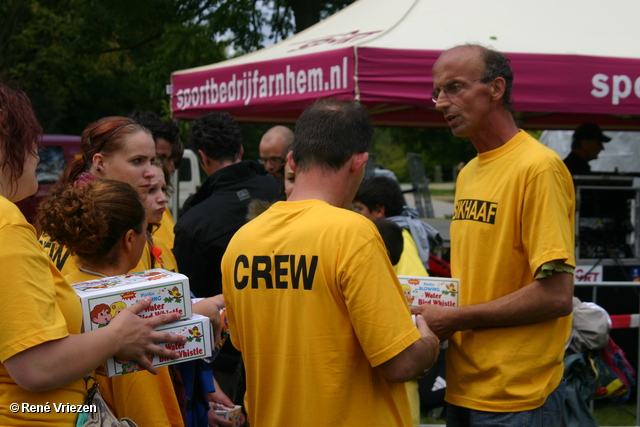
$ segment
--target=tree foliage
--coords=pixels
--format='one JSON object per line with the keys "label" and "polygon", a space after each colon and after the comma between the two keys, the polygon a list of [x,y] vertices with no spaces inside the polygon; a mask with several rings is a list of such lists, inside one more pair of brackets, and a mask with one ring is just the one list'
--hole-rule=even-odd
{"label": "tree foliage", "polygon": [[380,128],[376,130],[372,152],[375,156],[376,161],[394,172],[401,182],[406,182],[410,180],[406,159],[406,152],[421,154],[427,174],[431,180],[435,179],[435,166],[441,166],[444,180],[449,181],[453,180],[453,170],[461,162],[467,162],[476,156],[476,150],[467,138],[454,137],[449,129],[424,129],[392,128]]}
{"label": "tree foliage", "polygon": [[135,110],[153,110],[166,117],[170,115],[166,90],[172,71],[214,63],[227,58],[228,52],[247,53],[281,40],[329,15],[354,0],[321,1],[317,0],[152,0],[4,0],[0,5],[0,77],[18,81],[30,97],[46,132],[79,134],[90,122],[107,115],[126,115]]}

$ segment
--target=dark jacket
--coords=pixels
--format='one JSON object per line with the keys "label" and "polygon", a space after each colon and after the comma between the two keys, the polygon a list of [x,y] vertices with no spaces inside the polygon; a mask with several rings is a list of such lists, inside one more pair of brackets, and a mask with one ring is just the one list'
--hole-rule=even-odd
{"label": "dark jacket", "polygon": [[572,151],[567,157],[563,160],[569,171],[572,175],[585,175],[591,173],[591,169],[589,163],[579,155]]}
{"label": "dark jacket", "polygon": [[256,162],[248,160],[227,166],[210,175],[189,203],[176,224],[174,249],[179,271],[188,277],[191,290],[197,297],[208,297],[222,293],[220,262],[229,242],[236,231],[246,223],[247,207],[252,199],[274,200],[278,198],[280,185],[275,179],[267,175],[264,167]]}

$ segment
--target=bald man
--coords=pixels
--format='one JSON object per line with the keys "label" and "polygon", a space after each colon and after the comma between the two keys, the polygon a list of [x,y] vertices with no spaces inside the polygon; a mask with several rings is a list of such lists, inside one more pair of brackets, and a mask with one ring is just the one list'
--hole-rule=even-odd
{"label": "bald man", "polygon": [[294,134],[292,130],[284,126],[276,126],[269,129],[263,136],[259,145],[260,161],[270,175],[276,177],[280,168],[284,163],[286,154],[294,139]]}

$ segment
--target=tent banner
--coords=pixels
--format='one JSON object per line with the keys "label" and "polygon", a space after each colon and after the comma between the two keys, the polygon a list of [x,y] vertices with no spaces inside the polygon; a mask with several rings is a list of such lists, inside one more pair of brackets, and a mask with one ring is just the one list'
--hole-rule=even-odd
{"label": "tent banner", "polygon": [[[283,117],[294,119],[317,98],[334,97],[341,99],[357,99],[369,104],[381,104],[386,108],[405,109],[415,107],[425,112],[436,107],[429,98],[433,88],[432,68],[441,51],[356,47],[349,47],[327,51],[264,61],[173,73],[172,108],[175,118],[195,118],[212,111],[226,111],[235,116],[272,118]],[[518,112],[600,115],[615,115],[619,117],[637,116],[640,111],[640,59],[600,57],[577,55],[507,53],[514,75],[512,95],[514,110]],[[393,120],[403,120],[397,114]],[[405,116],[410,121],[415,119]]]}
{"label": "tent banner", "polygon": [[[611,58],[570,55],[506,53],[511,62],[514,78],[512,95],[515,111],[539,112],[637,115],[640,110],[640,59]],[[361,100],[433,107],[429,94],[434,90],[431,72],[433,65],[441,53],[437,51],[368,48],[358,48],[358,83]]]}
{"label": "tent banner", "polygon": [[515,110],[528,111],[600,114],[638,115],[640,111],[640,59],[599,57],[575,55],[507,54],[511,61],[514,74],[513,93]]}
{"label": "tent banner", "polygon": [[182,73],[173,73],[172,78],[172,107],[175,117],[187,117],[211,111],[260,111],[276,105],[309,105],[309,99],[334,96],[339,98],[353,93],[355,65],[353,49],[346,48],[332,51],[261,62]]}

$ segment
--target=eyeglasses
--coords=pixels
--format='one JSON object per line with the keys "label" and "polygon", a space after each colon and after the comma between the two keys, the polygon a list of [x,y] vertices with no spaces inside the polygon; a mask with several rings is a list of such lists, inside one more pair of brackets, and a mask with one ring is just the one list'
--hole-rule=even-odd
{"label": "eyeglasses", "polygon": [[274,164],[275,165],[279,165],[285,162],[285,159],[281,157],[272,157],[268,158],[259,158],[258,161],[260,164],[264,165],[268,163]]}
{"label": "eyeglasses", "polygon": [[437,103],[437,101],[441,92],[448,96],[456,95],[458,91],[468,86],[477,81],[483,80],[485,78],[480,78],[472,80],[465,82],[451,82],[445,85],[440,88],[434,90],[431,94],[431,99],[433,103]]}

